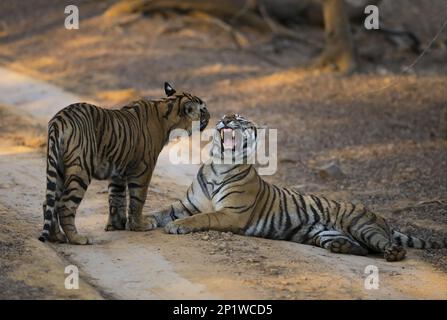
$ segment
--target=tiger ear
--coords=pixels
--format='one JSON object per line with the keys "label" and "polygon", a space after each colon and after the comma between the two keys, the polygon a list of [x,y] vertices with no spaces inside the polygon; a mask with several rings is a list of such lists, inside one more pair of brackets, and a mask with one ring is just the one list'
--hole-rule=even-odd
{"label": "tiger ear", "polygon": [[165,92],[168,97],[174,95],[176,92],[176,90],[167,82],[164,83],[164,88]]}

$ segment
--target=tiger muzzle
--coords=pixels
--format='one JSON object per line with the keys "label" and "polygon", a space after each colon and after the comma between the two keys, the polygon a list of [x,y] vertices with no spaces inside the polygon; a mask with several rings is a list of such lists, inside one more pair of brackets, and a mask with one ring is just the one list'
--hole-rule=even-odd
{"label": "tiger muzzle", "polygon": [[200,124],[200,131],[203,131],[205,129],[209,122],[210,116],[209,112],[205,109],[201,109]]}

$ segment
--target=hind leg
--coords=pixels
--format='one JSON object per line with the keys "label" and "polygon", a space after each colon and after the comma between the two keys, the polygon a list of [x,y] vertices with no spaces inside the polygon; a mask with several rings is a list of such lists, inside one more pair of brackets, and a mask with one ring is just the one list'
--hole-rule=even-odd
{"label": "hind leg", "polygon": [[109,184],[109,215],[107,224],[105,228],[106,231],[120,230],[124,230],[126,226],[127,219],[126,214],[126,180],[124,179],[114,177]]}
{"label": "hind leg", "polygon": [[86,173],[80,170],[71,170],[67,167],[66,173],[66,177],[63,191],[60,202],[60,206],[57,211],[60,220],[60,224],[64,232],[68,239],[69,243],[74,244],[87,244],[91,243],[90,239],[87,237],[78,233],[75,224],[75,216],[77,208],[82,200],[90,182],[90,179]]}
{"label": "hind leg", "polygon": [[341,253],[346,254],[359,255],[363,256],[368,254],[368,250],[359,243],[351,238],[338,231],[334,230],[326,230],[318,233],[312,240],[313,244],[327,249],[333,253]]}
{"label": "hind leg", "polygon": [[[50,227],[48,239],[51,242],[65,243],[67,242],[67,238],[66,237],[62,232],[60,228],[57,212],[51,218],[51,229]],[[45,199],[43,206],[43,212],[45,213],[47,210],[47,204]]]}
{"label": "hind leg", "polygon": [[397,244],[393,242],[392,237],[386,234],[379,231],[371,237],[371,243],[376,249],[378,251],[383,253],[386,260],[390,262],[403,260],[405,258],[406,252],[402,246]]}
{"label": "hind leg", "polygon": [[391,233],[385,223],[381,225],[373,223],[363,227],[363,228],[354,235],[356,239],[362,239],[362,242],[366,244],[370,249],[376,252],[380,252],[384,254],[384,258],[388,261],[399,261],[405,258],[406,252],[403,247],[395,243],[392,238]]}

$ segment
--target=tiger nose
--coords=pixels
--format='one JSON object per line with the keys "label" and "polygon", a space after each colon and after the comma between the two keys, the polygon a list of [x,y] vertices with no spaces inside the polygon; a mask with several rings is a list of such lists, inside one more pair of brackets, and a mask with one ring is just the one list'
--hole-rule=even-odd
{"label": "tiger nose", "polygon": [[228,118],[224,118],[221,120],[224,126],[227,126],[231,121],[232,120]]}
{"label": "tiger nose", "polygon": [[201,105],[200,110],[201,117],[205,117],[205,118],[209,119],[210,116],[208,111],[206,107],[207,106],[202,106]]}

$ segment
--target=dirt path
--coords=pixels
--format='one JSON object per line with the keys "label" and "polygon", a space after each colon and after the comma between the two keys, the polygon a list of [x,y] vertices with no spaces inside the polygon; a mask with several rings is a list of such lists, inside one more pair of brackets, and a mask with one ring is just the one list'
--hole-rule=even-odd
{"label": "dirt path", "polygon": [[[243,237],[230,234],[212,232],[181,236],[166,235],[160,230],[145,233],[121,232],[104,232],[107,215],[106,183],[96,181],[91,185],[76,217],[79,229],[90,234],[94,240],[94,246],[80,246],[39,244],[33,237],[37,235],[41,226],[41,203],[44,196],[44,155],[30,148],[16,148],[0,149],[0,202],[3,218],[16,219],[27,226],[26,230],[17,228],[16,232],[30,234],[27,246],[41,259],[30,260],[30,255],[17,254],[22,262],[20,267],[6,274],[9,278],[26,283],[30,287],[52,288],[63,293],[63,265],[74,264],[80,268],[83,281],[80,290],[68,297],[81,298],[168,299],[214,299],[329,298],[341,299],[394,298],[414,299],[424,298],[447,299],[447,275],[436,270],[411,251],[405,261],[398,263],[388,263],[378,257],[361,257],[334,255],[321,249],[287,242]],[[0,103],[7,103],[37,115],[43,120],[48,118],[68,102],[82,100],[53,86],[0,68]],[[195,171],[195,166],[172,166],[167,162],[167,148],[160,157],[149,192],[146,213],[168,203],[176,197],[180,197]],[[378,290],[364,290],[365,268],[369,264],[379,268],[380,286]],[[30,276],[43,262],[47,263],[45,270],[56,276],[48,277],[43,273],[40,277]],[[49,298],[53,296],[43,289],[37,296]]]}

